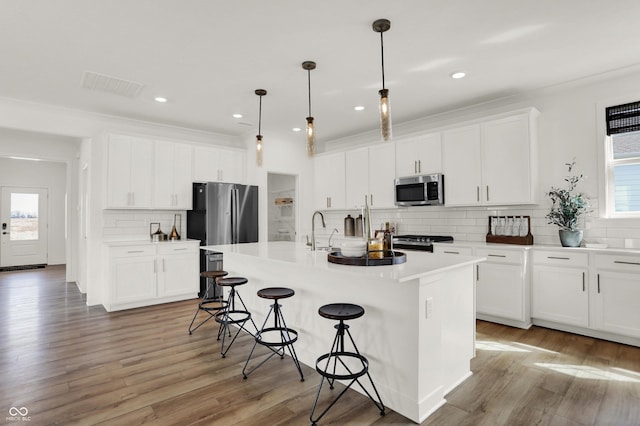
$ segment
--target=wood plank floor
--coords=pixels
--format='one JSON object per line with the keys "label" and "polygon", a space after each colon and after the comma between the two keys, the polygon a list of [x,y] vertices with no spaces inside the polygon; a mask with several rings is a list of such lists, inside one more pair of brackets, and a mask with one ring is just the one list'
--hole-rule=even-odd
{"label": "wood plank floor", "polygon": [[[252,343],[249,337],[240,337],[225,359],[220,357],[215,324],[211,322],[189,336],[187,329],[197,304],[195,300],[106,314],[101,307],[87,307],[75,284],[65,282],[65,267],[49,267],[39,270],[0,273],[0,424],[26,424],[11,418],[10,407],[27,407],[30,425],[133,425],[142,424],[175,425],[306,425],[320,377],[311,369],[304,366],[305,381],[301,382],[290,358],[271,360],[246,380],[242,379],[241,370]],[[640,425],[640,348],[534,327],[530,330],[522,330],[479,321],[477,325],[478,355],[472,362],[473,376],[447,396],[447,403],[422,425]],[[320,424],[359,425],[414,424],[393,411],[382,417],[369,400],[354,391],[350,391],[326,416]]]}

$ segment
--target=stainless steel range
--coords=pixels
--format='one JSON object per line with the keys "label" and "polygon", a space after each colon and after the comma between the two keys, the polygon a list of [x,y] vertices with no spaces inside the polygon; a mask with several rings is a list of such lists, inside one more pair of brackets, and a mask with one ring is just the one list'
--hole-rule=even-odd
{"label": "stainless steel range", "polygon": [[416,250],[433,252],[433,242],[453,242],[453,237],[449,236],[416,235],[400,235],[394,237],[393,244],[395,249]]}

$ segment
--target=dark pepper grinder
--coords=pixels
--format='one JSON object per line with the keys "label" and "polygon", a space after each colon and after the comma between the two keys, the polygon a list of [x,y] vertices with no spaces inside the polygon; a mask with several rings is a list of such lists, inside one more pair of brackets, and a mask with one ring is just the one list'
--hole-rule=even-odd
{"label": "dark pepper grinder", "polygon": [[344,235],[347,236],[354,236],[355,221],[353,217],[352,218],[350,214],[344,219]]}

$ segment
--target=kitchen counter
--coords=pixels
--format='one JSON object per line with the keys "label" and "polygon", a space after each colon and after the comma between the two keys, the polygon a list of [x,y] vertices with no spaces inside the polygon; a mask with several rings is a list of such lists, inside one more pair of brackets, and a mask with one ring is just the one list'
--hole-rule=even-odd
{"label": "kitchen counter", "polygon": [[365,308],[365,316],[348,322],[361,352],[369,358],[371,374],[385,405],[415,422],[421,422],[442,405],[446,394],[471,375],[470,360],[475,353],[474,265],[484,258],[467,256],[450,257],[421,252],[406,251],[407,263],[384,266],[351,266],[328,263],[326,251],[310,251],[304,244],[289,242],[270,242],[230,245],[206,246],[201,248],[224,253],[224,267],[230,274],[248,278],[249,282],[237,289],[259,325],[263,322],[271,301],[259,298],[255,293],[261,288],[273,286],[291,287],[296,293],[293,298],[282,300],[282,309],[288,325],[299,332],[296,350],[301,362],[315,369],[315,360],[330,349],[334,336],[334,322],[318,316],[318,308],[324,304],[342,302],[359,304]]}

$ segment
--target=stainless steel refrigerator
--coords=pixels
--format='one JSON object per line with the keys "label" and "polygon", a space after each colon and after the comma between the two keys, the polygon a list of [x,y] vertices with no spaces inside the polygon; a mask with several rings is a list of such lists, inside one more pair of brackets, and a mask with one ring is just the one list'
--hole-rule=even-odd
{"label": "stainless steel refrigerator", "polygon": [[[202,245],[216,245],[258,242],[258,187],[238,184],[211,182],[193,184],[193,209],[187,212],[187,238],[200,240]],[[200,271],[222,269],[222,257],[220,253],[201,251],[200,262]],[[206,288],[205,280],[201,279],[200,288],[201,295]]]}

